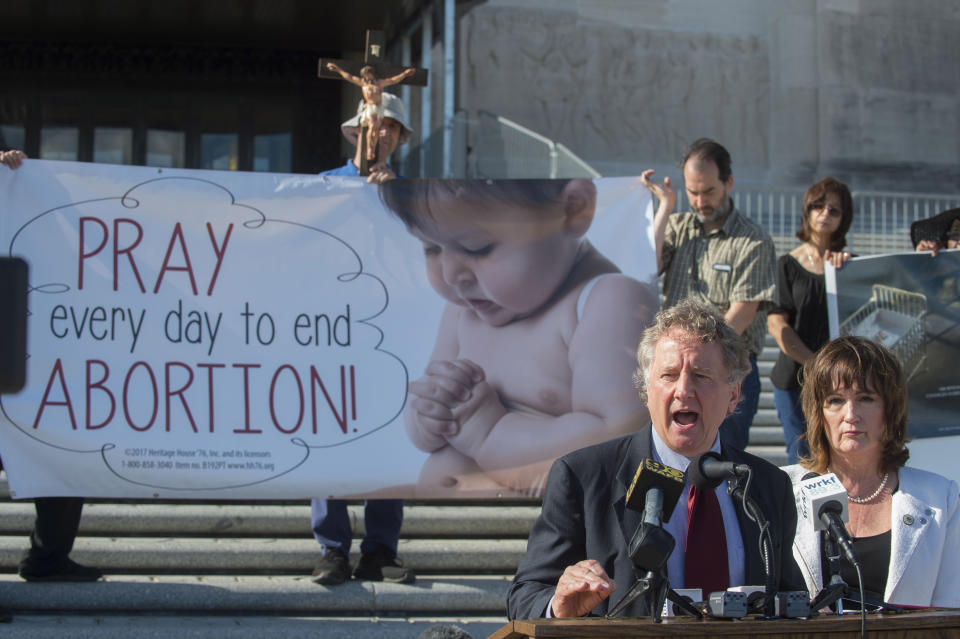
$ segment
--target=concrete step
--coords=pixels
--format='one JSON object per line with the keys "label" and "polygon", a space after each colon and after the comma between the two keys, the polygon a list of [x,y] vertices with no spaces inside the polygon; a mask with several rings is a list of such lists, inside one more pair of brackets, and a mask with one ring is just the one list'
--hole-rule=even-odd
{"label": "concrete step", "polygon": [[308,576],[296,577],[245,575],[225,576],[147,575],[107,575],[104,580],[92,583],[27,583],[12,575],[0,575],[0,599],[7,608],[23,613],[36,614],[49,613],[72,614],[95,611],[99,614],[155,613],[248,615],[377,616],[398,614],[466,616],[499,616],[505,620],[506,595],[512,576],[450,576],[435,578],[419,578],[412,584],[350,581],[335,587],[320,586],[311,582]]}
{"label": "concrete step", "polygon": [[775,465],[780,466],[787,465],[788,461],[787,454],[781,437],[778,445],[752,445],[748,446],[747,451],[769,461]]}
{"label": "concrete step", "polygon": [[758,360],[757,363],[758,372],[762,380],[763,379],[769,379],[770,374],[775,363],[775,360]]}
{"label": "concrete step", "polygon": [[781,428],[780,423],[775,408],[769,407],[770,408],[759,407],[754,417],[753,424],[755,426],[772,427]]}
{"label": "concrete step", "polygon": [[750,433],[750,444],[747,451],[752,452],[752,447],[757,446],[770,446],[783,445],[782,429],[779,425],[773,426],[765,426],[755,423],[751,426]]}
{"label": "concrete step", "polygon": [[[93,501],[85,504],[80,531],[81,536],[162,536],[236,538],[259,537],[283,537],[312,540],[310,528],[310,508],[307,502],[289,505],[220,503],[122,503]],[[526,539],[531,525],[539,512],[539,505],[531,501],[528,505],[518,502],[490,506],[481,504],[433,505],[408,502],[404,510],[403,535],[407,538],[495,537],[503,538]],[[34,511],[32,502],[12,501],[3,505],[0,520],[0,534],[29,534],[33,527]],[[351,504],[348,508],[355,536],[363,537],[363,506]]]}
{"label": "concrete step", "polygon": [[67,615],[63,614],[24,614],[17,611],[13,623],[0,627],[4,639],[128,639],[159,639],[163,638],[190,639],[265,639],[303,639],[309,637],[344,639],[417,639],[425,629],[438,624],[456,625],[477,639],[491,635],[502,627],[506,620],[500,615],[487,617],[439,616],[346,617],[342,616],[292,615],[253,616],[237,613],[228,615],[194,614],[188,616],[164,614]]}
{"label": "concrete step", "polygon": [[[126,536],[119,537],[78,537],[71,557],[80,563],[94,565],[111,574],[126,573],[153,575],[177,574],[184,575],[232,575],[255,574],[282,575],[309,575],[319,555],[319,546],[313,539],[255,538],[143,537]],[[398,551],[401,558],[419,574],[491,574],[512,575],[525,551],[526,539],[406,539],[402,532]],[[26,544],[25,537],[2,536],[0,540],[0,570],[15,571]],[[354,552],[354,562],[360,557]]]}

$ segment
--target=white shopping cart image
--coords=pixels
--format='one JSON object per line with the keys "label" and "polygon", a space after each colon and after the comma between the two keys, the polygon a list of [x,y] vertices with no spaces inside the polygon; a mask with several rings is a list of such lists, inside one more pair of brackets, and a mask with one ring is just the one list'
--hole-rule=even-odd
{"label": "white shopping cart image", "polygon": [[898,357],[904,369],[905,377],[909,380],[924,367],[926,359],[926,342],[925,319],[927,311],[927,299],[925,295],[880,284],[873,284],[871,298],[842,322],[839,328],[840,335],[855,335],[872,339],[885,345]]}

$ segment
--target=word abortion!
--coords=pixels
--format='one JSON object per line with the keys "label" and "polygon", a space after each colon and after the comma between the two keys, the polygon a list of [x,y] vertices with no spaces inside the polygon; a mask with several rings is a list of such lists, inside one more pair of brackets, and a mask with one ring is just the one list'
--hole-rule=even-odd
{"label": "word abortion!", "polygon": [[[143,361],[136,362],[125,372],[119,393],[108,386],[107,382],[111,375],[109,365],[101,360],[87,359],[84,386],[86,404],[84,430],[99,430],[112,423],[119,410],[126,425],[138,432],[150,431],[156,426],[161,404],[164,408],[163,430],[172,431],[173,415],[177,405],[194,433],[199,433],[198,418],[186,395],[198,376],[190,365],[182,362],[164,362],[161,384],[153,367]],[[329,391],[316,367],[311,365],[305,377],[293,365],[283,364],[276,368],[270,377],[267,404],[270,424],[282,434],[297,434],[304,424],[306,408],[310,406],[312,434],[318,434],[318,415],[328,410],[343,434],[348,432],[348,421],[357,421],[356,372],[354,365],[339,365],[339,393]],[[78,430],[77,412],[69,391],[62,361],[58,357],[54,364],[33,424],[33,429],[39,429],[48,409],[59,406],[66,409],[72,429]],[[254,417],[251,405],[254,394],[251,387],[262,379],[252,379],[261,365],[254,363],[231,363],[229,368],[239,372],[234,378],[234,391],[239,390],[239,399],[243,407],[243,427],[231,429],[236,434],[261,434],[263,430],[252,425],[265,423],[265,419]],[[215,371],[228,368],[226,363],[197,363],[194,367],[204,372],[205,383],[206,429],[210,434],[216,432],[216,416]],[[287,404],[290,397],[298,398],[296,419],[284,424],[278,414],[278,407]],[[108,415],[96,424],[90,406],[95,396],[109,406]],[[134,404],[143,404],[143,389],[147,388],[147,405],[149,416],[138,423],[133,414]],[[62,416],[58,414],[48,420],[53,424],[62,425]],[[230,400],[238,398],[236,392],[229,392]],[[185,381],[177,382],[178,373]]]}

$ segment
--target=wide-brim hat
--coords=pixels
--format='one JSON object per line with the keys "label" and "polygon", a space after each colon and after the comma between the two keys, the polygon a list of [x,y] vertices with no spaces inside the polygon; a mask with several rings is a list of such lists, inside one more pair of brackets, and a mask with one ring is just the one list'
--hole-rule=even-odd
{"label": "wide-brim hat", "polygon": [[[407,120],[405,106],[400,98],[392,94],[384,92],[382,96],[382,116],[391,118],[397,121],[402,127],[398,144],[405,144],[414,132]],[[365,103],[361,100],[358,105],[356,115],[341,124],[341,130],[345,138],[355,146],[358,142],[360,127],[360,121]]]}

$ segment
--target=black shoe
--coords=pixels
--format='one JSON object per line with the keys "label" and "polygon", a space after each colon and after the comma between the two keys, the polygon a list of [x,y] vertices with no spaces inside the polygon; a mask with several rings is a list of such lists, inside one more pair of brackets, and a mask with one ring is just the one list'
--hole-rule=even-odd
{"label": "black shoe", "polygon": [[13,617],[11,612],[5,608],[0,607],[0,623],[9,623],[13,621]]}
{"label": "black shoe", "polygon": [[340,549],[336,548],[330,548],[325,550],[320,560],[312,574],[312,582],[323,585],[339,585],[350,579],[350,568],[348,559]]}
{"label": "black shoe", "polygon": [[99,580],[103,577],[102,571],[95,567],[81,565],[68,558],[39,562],[34,562],[28,558],[21,561],[19,568],[19,576],[27,581],[34,582],[91,582]]}
{"label": "black shoe", "polygon": [[412,583],[416,580],[414,571],[404,566],[398,558],[385,549],[378,549],[371,553],[362,555],[353,575],[355,579],[374,581],[383,581],[395,583]]}

